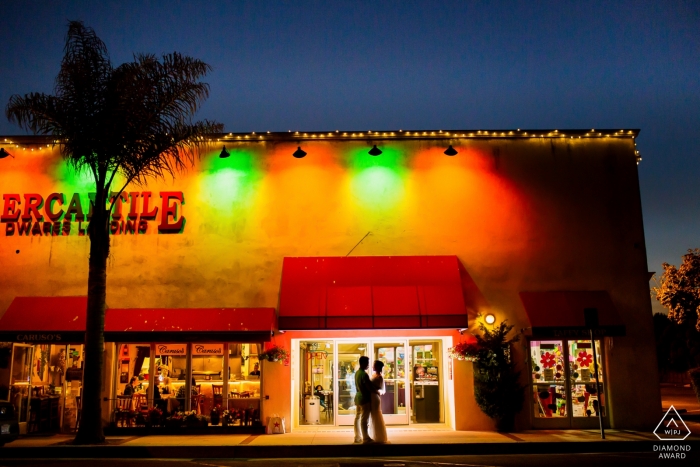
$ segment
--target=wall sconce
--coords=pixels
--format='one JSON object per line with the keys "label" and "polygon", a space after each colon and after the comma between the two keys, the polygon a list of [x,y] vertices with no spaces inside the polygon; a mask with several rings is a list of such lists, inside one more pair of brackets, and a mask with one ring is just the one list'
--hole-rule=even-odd
{"label": "wall sconce", "polygon": [[454,156],[458,154],[458,150],[457,152],[450,144],[449,146],[444,152],[445,155],[450,156]]}
{"label": "wall sconce", "polygon": [[306,152],[300,148],[300,145],[297,150],[292,154],[293,156],[294,157],[299,159],[305,157],[307,154],[307,152]]}
{"label": "wall sconce", "polygon": [[374,147],[367,153],[373,156],[377,156],[383,153],[382,152],[376,145],[372,146]]}
{"label": "wall sconce", "polygon": [[485,315],[484,319],[487,324],[492,325],[495,323],[495,316],[492,314],[490,313]]}
{"label": "wall sconce", "polygon": [[223,146],[223,148],[219,156],[219,158],[228,158],[230,155],[231,154],[227,151],[225,146]]}
{"label": "wall sconce", "polygon": [[13,157],[14,158],[11,154],[6,151],[5,150],[4,148],[0,148],[0,159],[3,159],[9,156]]}

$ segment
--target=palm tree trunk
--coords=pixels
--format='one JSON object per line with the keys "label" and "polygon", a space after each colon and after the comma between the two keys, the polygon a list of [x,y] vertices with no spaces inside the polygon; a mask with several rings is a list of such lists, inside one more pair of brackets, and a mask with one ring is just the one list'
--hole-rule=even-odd
{"label": "palm tree trunk", "polygon": [[95,203],[95,209],[90,224],[90,248],[85,342],[85,361],[83,381],[82,415],[78,432],[73,444],[98,444],[106,442],[103,431],[101,404],[104,345],[104,325],[106,302],[106,270],[110,243],[108,226],[109,212],[98,207],[106,205],[103,197],[98,194]]}

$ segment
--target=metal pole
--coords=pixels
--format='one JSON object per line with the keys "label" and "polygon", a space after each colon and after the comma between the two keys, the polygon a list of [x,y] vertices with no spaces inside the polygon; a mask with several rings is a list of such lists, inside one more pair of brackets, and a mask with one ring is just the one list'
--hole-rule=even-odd
{"label": "metal pole", "polygon": [[601,439],[605,439],[604,425],[602,412],[603,412],[602,397],[600,388],[600,384],[598,375],[599,373],[597,359],[596,347],[593,334],[593,328],[589,329],[591,342],[593,351],[595,377],[597,394],[598,408],[597,412],[599,420],[600,427]]}

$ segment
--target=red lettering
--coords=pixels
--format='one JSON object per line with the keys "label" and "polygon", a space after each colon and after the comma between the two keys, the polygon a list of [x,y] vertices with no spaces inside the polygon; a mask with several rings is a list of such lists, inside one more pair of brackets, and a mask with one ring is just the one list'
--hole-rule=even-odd
{"label": "red lettering", "polygon": [[11,222],[6,224],[6,236],[13,236],[15,232],[16,227],[14,222]]}
{"label": "red lettering", "polygon": [[134,220],[138,218],[137,207],[137,202],[140,195],[140,193],[138,192],[131,192],[129,193],[130,203],[130,208],[129,213],[128,215],[129,219],[134,219]]}
{"label": "red lettering", "polygon": [[57,236],[60,234],[61,230],[61,223],[60,221],[56,221],[53,224],[52,236]]}
{"label": "red lettering", "polygon": [[129,233],[134,234],[135,232],[136,226],[136,222],[131,220],[127,220],[124,229],[124,233]]}
{"label": "red lettering", "polygon": [[28,236],[32,227],[32,223],[30,222],[25,222],[19,223],[18,221],[18,225],[19,235],[26,235]]}
{"label": "red lettering", "polygon": [[19,194],[4,194],[3,197],[4,202],[2,214],[0,221],[17,221],[21,213],[21,210],[17,209],[17,205],[21,203],[21,199]]}
{"label": "red lettering", "polygon": [[[119,196],[114,203],[112,218],[116,220],[121,219],[122,215],[121,212],[122,208],[122,204],[128,202],[128,198],[127,194],[122,192]],[[118,193],[113,192],[110,196],[110,203],[114,201],[114,200]]]}
{"label": "red lettering", "polygon": [[43,205],[44,201],[41,195],[34,193],[29,193],[24,195],[25,203],[25,207],[24,212],[22,216],[22,220],[27,221],[32,221],[32,214],[37,222],[43,221],[43,217],[39,211]]}
{"label": "red lettering", "polygon": [[149,200],[151,196],[151,192],[143,192],[142,195],[144,199],[143,202],[143,207],[141,215],[141,218],[150,219],[154,219],[156,216],[158,211],[158,207],[154,206],[152,210],[149,210]]}
{"label": "red lettering", "polygon": [[49,220],[54,221],[59,220],[64,213],[63,209],[59,210],[59,212],[55,213],[52,211],[54,202],[58,202],[60,206],[63,205],[65,201],[65,197],[63,193],[52,193],[47,197],[45,205],[45,213]]}
{"label": "red lettering", "polygon": [[84,216],[83,209],[81,204],[80,197],[78,193],[74,193],[65,214],[65,218],[72,221],[72,216],[75,215],[75,220],[80,221],[84,220]]}
{"label": "red lettering", "polygon": [[[161,221],[158,227],[159,232],[168,233],[177,233],[182,230],[184,223],[184,218],[181,212],[178,214],[178,201],[181,207],[184,202],[184,197],[182,192],[161,192],[160,195],[162,199]],[[168,222],[169,217],[172,217],[173,223]],[[170,204],[170,200],[176,200],[177,202]]]}
{"label": "red lettering", "polygon": [[71,226],[71,222],[68,220],[64,220],[63,222],[62,231],[62,235],[64,235],[65,236],[70,234]]}
{"label": "red lettering", "polygon": [[42,235],[41,227],[41,223],[39,222],[34,222],[33,226],[31,230],[31,234],[34,236],[38,235]]}
{"label": "red lettering", "polygon": [[53,224],[50,222],[44,222],[42,226],[43,228],[42,230],[44,235],[50,235],[52,234]]}
{"label": "red lettering", "polygon": [[120,225],[119,221],[111,221],[110,224],[110,230],[111,234],[115,235],[121,233]]}
{"label": "red lettering", "polygon": [[145,234],[147,231],[148,226],[148,222],[145,220],[141,219],[139,220],[138,229],[138,233],[141,234]]}

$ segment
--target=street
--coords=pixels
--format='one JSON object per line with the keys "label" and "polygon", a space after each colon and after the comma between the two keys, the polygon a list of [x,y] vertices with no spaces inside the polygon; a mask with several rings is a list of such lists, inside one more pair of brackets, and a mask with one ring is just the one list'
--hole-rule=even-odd
{"label": "street", "polygon": [[[684,459],[664,460],[658,459],[658,453],[647,452],[637,453],[599,453],[569,455],[565,454],[559,455],[555,454],[464,456],[441,456],[406,458],[389,457],[385,458],[341,458],[337,459],[325,458],[299,459],[113,459],[99,459],[100,467],[219,467],[350,467],[354,466],[373,467],[484,466],[491,466],[495,467],[561,465],[568,467],[614,466],[618,467],[664,465],[698,465],[700,458],[697,453],[692,453]],[[98,459],[57,459],[47,460],[7,459],[0,461],[0,467],[41,467],[46,466],[86,467],[97,465]]]}

